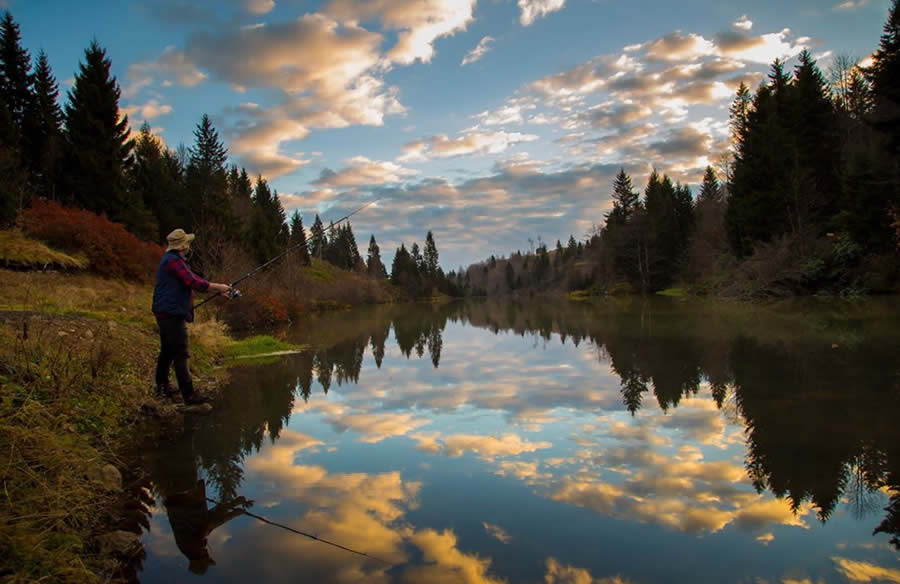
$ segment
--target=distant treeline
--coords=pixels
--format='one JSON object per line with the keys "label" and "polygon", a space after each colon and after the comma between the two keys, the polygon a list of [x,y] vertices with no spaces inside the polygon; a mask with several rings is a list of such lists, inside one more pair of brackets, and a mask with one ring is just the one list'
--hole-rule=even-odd
{"label": "distant treeline", "polygon": [[554,250],[541,241],[536,249],[486,261],[460,271],[455,280],[471,294],[482,295],[562,289],[604,293],[626,290],[653,292],[684,282],[699,291],[743,295],[777,295],[825,292],[851,294],[893,291],[897,284],[900,237],[900,2],[894,0],[879,48],[868,67],[846,57],[836,57],[827,79],[807,50],[800,54],[793,74],[786,73],[783,62],[775,60],[767,80],[753,93],[742,84],[729,112],[734,146],[718,170],[708,167],[696,200],[688,188],[653,170],[641,197],[623,169],[616,178],[612,192],[613,208],[584,243],[570,236],[567,246],[558,241]]}
{"label": "distant treeline", "polygon": [[[19,27],[7,11],[0,22],[0,176],[0,228],[14,225],[33,200],[46,199],[107,216],[141,239],[162,244],[170,230],[180,227],[197,234],[192,265],[208,274],[221,274],[226,266],[259,264],[295,245],[300,265],[309,265],[312,256],[341,268],[378,279],[388,278],[374,235],[370,237],[367,258],[361,257],[350,222],[326,228],[317,214],[307,235],[299,211],[287,217],[277,193],[261,175],[252,180],[245,169],[228,163],[228,152],[207,114],[196,125],[193,145],[170,150],[145,124],[133,135],[126,115],[118,108],[121,92],[105,50],[94,40],[86,50],[64,106],[60,107],[58,84],[42,51],[34,62],[22,46]],[[390,277],[412,296],[455,291],[437,265],[438,251],[429,231],[423,258],[414,242],[412,258],[401,244]]]}

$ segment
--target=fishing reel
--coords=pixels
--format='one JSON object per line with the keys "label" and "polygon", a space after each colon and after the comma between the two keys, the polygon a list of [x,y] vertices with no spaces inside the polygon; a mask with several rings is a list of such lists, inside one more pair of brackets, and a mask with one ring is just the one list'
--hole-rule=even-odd
{"label": "fishing reel", "polygon": [[230,292],[229,292],[225,294],[228,299],[233,300],[239,299],[242,295],[240,291],[236,288],[231,288]]}

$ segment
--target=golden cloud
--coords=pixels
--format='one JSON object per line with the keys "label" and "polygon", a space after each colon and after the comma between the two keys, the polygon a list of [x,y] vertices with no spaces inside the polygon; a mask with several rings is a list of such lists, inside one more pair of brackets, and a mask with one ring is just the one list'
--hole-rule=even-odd
{"label": "golden cloud", "polygon": [[410,542],[420,548],[426,563],[420,566],[414,566],[403,573],[403,582],[416,583],[427,582],[431,584],[499,584],[506,581],[492,577],[488,573],[491,561],[472,554],[467,554],[457,549],[457,539],[455,534],[448,530],[438,532],[432,529],[425,529],[414,534],[409,538]]}
{"label": "golden cloud", "polygon": [[351,429],[363,435],[359,441],[367,443],[376,443],[390,437],[402,436],[419,427],[428,424],[432,420],[421,418],[415,418],[412,413],[396,413],[382,412],[380,413],[358,414],[342,414],[330,416],[327,420],[331,425],[341,430]]}
{"label": "golden cloud", "polygon": [[545,561],[546,571],[544,580],[546,584],[629,584],[630,581],[619,576],[604,578],[594,578],[588,570],[570,565],[564,565],[554,558],[550,557]]}
{"label": "golden cloud", "polygon": [[839,557],[830,558],[837,564],[836,568],[844,577],[853,582],[860,582],[864,583],[873,582],[885,582],[900,583],[900,569],[894,568],[887,568],[866,562],[861,561],[857,561]]}

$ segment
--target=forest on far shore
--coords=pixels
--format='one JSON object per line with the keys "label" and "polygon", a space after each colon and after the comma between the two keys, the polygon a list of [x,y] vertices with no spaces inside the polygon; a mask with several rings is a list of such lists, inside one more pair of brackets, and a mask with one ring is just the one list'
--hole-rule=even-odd
{"label": "forest on far shore", "polygon": [[655,292],[679,285],[698,293],[743,296],[775,296],[823,293],[850,295],[897,292],[900,249],[900,2],[894,0],[879,46],[867,68],[849,57],[837,57],[825,74],[807,50],[800,54],[793,71],[787,71],[783,62],[774,61],[767,79],[754,91],[742,84],[730,109],[733,148],[717,168],[708,167],[695,198],[689,188],[654,170],[640,193],[624,169],[617,176],[612,190],[613,208],[583,241],[573,236],[554,245],[539,240],[536,248],[499,258],[494,256],[456,273],[458,287],[476,295],[586,290],[595,293]]}

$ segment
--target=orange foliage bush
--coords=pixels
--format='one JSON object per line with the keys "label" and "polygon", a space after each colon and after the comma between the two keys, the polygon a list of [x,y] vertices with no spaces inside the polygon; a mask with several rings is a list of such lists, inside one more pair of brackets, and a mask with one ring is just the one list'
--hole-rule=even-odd
{"label": "orange foliage bush", "polygon": [[243,295],[239,300],[220,303],[218,307],[218,314],[232,330],[246,330],[269,327],[290,322],[288,311],[283,300],[270,292],[254,292]]}
{"label": "orange foliage bush", "polygon": [[158,245],[141,241],[121,225],[101,216],[85,210],[67,207],[51,201],[37,200],[22,214],[23,229],[30,235],[62,250],[81,253],[87,257],[90,263],[89,269],[102,276],[144,282],[152,281],[164,249]]}

